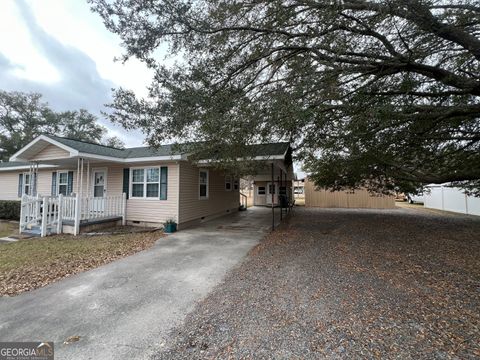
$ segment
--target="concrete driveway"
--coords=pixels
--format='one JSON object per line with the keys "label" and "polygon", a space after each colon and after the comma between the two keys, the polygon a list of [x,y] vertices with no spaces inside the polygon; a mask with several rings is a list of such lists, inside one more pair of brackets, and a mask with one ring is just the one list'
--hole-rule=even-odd
{"label": "concrete driveway", "polygon": [[[254,208],[244,212],[220,218],[161,239],[150,249],[90,271],[79,274],[42,288],[10,298],[0,298],[0,341],[54,341],[56,359],[93,359],[148,358],[150,354],[161,349],[169,331],[183,320],[186,314],[192,310],[196,302],[204,297],[214,286],[220,282],[228,270],[235,266],[263,236],[271,224],[271,211],[265,208]],[[66,345],[63,341],[72,336],[80,336],[80,341]]]}

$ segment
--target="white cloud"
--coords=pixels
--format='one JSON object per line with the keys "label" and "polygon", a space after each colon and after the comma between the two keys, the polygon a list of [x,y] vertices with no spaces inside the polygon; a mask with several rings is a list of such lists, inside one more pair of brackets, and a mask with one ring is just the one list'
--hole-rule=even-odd
{"label": "white cloud", "polygon": [[[53,0],[29,1],[1,0],[0,5],[0,32],[9,35],[0,37],[0,87],[5,90],[31,91],[40,92],[53,107],[59,110],[85,108],[96,114],[105,109],[103,105],[111,100],[111,88],[121,86],[133,90],[140,96],[146,96],[146,86],[151,82],[151,72],[137,60],[131,60],[124,64],[112,61],[115,56],[120,56],[122,52],[119,38],[105,29],[99,16],[91,12],[86,2],[75,0],[63,1]],[[143,136],[138,132],[127,133],[119,127],[101,120],[111,131],[111,135],[116,135],[123,139],[129,146],[140,145]]]}

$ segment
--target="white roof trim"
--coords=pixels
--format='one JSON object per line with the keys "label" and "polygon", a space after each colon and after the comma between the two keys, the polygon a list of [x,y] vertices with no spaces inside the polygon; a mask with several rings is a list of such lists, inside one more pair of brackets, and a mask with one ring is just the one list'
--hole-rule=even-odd
{"label": "white roof trim", "polygon": [[126,164],[127,163],[134,162],[156,161],[160,161],[177,160],[185,160],[184,156],[182,155],[169,155],[165,156],[161,156],[147,157],[133,158],[129,158],[125,159]]}
{"label": "white roof trim", "polygon": [[78,153],[77,156],[92,159],[104,160],[116,162],[121,163],[130,163],[143,162],[160,161],[183,160],[185,158],[181,155],[174,155],[145,157],[133,158],[120,158],[108,156],[99,155],[86,153]]}
{"label": "white roof trim", "polygon": [[[255,160],[259,161],[264,160],[272,160],[270,161],[279,160],[284,160],[286,156],[282,155],[273,155],[271,156],[257,156],[246,160]],[[201,164],[205,164],[218,162],[218,160],[208,159],[204,159],[206,160],[199,160],[198,163]],[[239,161],[243,161],[246,159],[244,158],[238,158],[235,160]]]}
{"label": "white roof trim", "polygon": [[[31,167],[27,165],[18,165],[20,166],[1,167],[0,166],[0,171],[4,171],[21,170],[29,169]],[[53,165],[39,164],[38,167],[40,169],[52,168],[56,168],[58,167],[57,165]]]}
{"label": "white roof trim", "polygon": [[78,150],[74,149],[44,135],[40,135],[22,148],[13,155],[11,156],[9,160],[13,162],[14,161],[29,161],[19,156],[23,153],[30,147],[37,143],[38,142],[43,140],[53,145],[57,146],[70,153],[70,157],[74,157],[78,155]]}

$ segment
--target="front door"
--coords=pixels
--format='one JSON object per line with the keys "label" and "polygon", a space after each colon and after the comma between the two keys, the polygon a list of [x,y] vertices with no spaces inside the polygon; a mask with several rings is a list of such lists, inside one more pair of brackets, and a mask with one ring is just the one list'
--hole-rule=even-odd
{"label": "front door", "polygon": [[102,198],[106,196],[107,174],[107,169],[94,169],[92,172],[92,181],[93,187],[92,191],[93,197],[93,209],[96,211],[103,212],[104,202]]}
{"label": "front door", "polygon": [[267,205],[271,205],[272,203],[272,197],[274,206],[278,201],[278,192],[277,185],[278,184],[269,182],[270,183],[267,183],[266,202]]}

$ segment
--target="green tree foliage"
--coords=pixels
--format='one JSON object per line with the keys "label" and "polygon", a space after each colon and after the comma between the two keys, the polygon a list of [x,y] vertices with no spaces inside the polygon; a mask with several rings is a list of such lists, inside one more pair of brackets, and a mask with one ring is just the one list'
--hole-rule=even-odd
{"label": "green tree foliage", "polygon": [[0,90],[0,161],[8,161],[9,157],[36,137],[42,134],[49,134],[96,143],[106,142],[121,147],[125,145],[116,137],[110,138],[106,137],[107,129],[97,123],[97,118],[86,110],[82,109],[77,111],[55,112],[46,103],[41,101],[41,95],[36,93],[8,92]]}
{"label": "green tree foliage", "polygon": [[[409,192],[426,183],[458,182],[478,189],[480,174],[480,8],[475,0],[374,0],[314,1],[306,0],[272,1],[160,0],[144,2],[133,0],[90,0],[93,10],[101,15],[107,28],[121,37],[125,48],[124,58],[137,57],[155,71],[148,99],[139,99],[126,89],[116,89],[111,118],[129,128],[142,128],[151,144],[155,144],[169,137],[203,140],[202,146],[216,151],[219,159],[227,160],[237,156],[228,149],[257,141],[290,140],[295,143],[297,157],[301,159],[317,184],[335,189],[366,186],[373,191],[385,192],[397,188]],[[178,60],[175,66],[166,66],[156,54],[167,46],[169,55]]]}
{"label": "green tree foliage", "polygon": [[120,149],[124,149],[125,148],[125,144],[121,139],[116,136],[113,136],[108,138],[103,141],[102,142],[103,145],[111,147]]}

